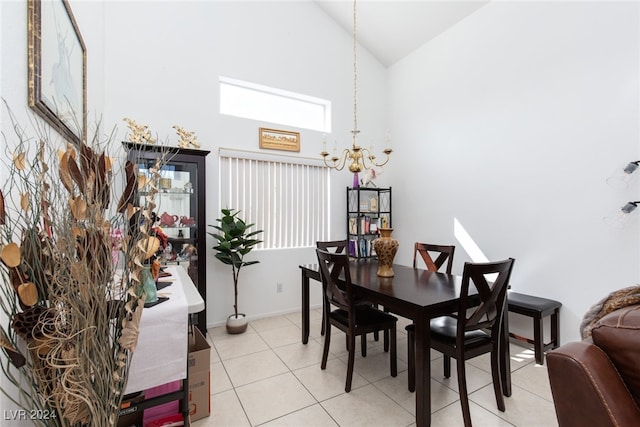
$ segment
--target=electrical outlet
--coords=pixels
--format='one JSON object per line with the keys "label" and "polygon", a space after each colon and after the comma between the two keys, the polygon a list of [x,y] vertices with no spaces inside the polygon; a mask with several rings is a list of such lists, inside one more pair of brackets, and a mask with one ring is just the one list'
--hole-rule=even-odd
{"label": "electrical outlet", "polygon": [[281,293],[283,291],[283,287],[282,283],[277,283],[276,287],[276,291],[277,293]]}

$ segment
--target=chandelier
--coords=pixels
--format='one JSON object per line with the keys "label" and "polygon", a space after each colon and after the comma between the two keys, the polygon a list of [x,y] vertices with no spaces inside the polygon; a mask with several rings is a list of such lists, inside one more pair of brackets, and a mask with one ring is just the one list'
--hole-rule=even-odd
{"label": "chandelier", "polygon": [[327,167],[340,171],[348,164],[349,171],[356,174],[364,170],[368,170],[374,166],[380,167],[386,164],[389,160],[392,151],[389,147],[382,150],[386,157],[383,162],[377,162],[375,156],[370,149],[360,147],[357,143],[357,138],[359,131],[357,125],[357,48],[356,25],[356,0],[354,0],[353,5],[353,83],[353,119],[354,123],[352,132],[352,147],[344,149],[339,157],[334,149],[334,155],[329,158],[329,154],[326,150],[326,139],[323,144],[324,146],[321,155]]}

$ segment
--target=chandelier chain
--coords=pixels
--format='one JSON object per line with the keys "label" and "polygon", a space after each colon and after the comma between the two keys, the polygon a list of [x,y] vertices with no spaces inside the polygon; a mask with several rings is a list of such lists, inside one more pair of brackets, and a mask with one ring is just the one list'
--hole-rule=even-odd
{"label": "chandelier chain", "polygon": [[353,59],[354,57],[353,68],[354,75],[353,77],[354,81],[353,88],[353,98],[354,102],[353,109],[354,120],[353,137],[353,145],[355,146],[356,140],[356,136],[358,132],[357,121],[357,42],[356,29],[357,31],[356,23],[357,25],[356,16],[356,0],[354,0],[353,5]]}
{"label": "chandelier chain", "polygon": [[356,142],[359,132],[357,122],[357,48],[357,9],[356,0],[353,0],[353,112],[352,149],[345,148],[339,156],[335,148],[332,157],[326,149],[326,138],[323,142],[323,149],[321,155],[326,166],[339,171],[348,166],[349,171],[355,174],[357,184],[357,174],[365,170],[369,170],[375,166],[381,167],[388,163],[392,151],[390,147],[383,150],[386,158],[382,161],[377,161],[371,149],[359,147]]}

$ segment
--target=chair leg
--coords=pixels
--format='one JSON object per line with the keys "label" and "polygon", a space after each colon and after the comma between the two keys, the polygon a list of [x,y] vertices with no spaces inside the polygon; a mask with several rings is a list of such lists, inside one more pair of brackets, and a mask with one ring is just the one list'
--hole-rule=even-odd
{"label": "chair leg", "polygon": [[415,391],[415,338],[414,336],[415,332],[412,324],[406,328],[407,336],[407,341],[408,345],[407,350],[408,376],[408,389],[411,393]]}
{"label": "chair leg", "polygon": [[327,362],[330,344],[331,334],[331,328],[330,324],[327,324],[326,327],[324,339],[324,343],[323,354],[321,364],[321,368],[322,370],[326,369]]}
{"label": "chair leg", "polygon": [[[385,343],[385,351],[388,351],[388,345],[386,345],[386,342],[388,342],[389,336],[389,332],[386,330],[383,331]],[[383,307],[383,311],[387,313],[391,312],[390,311],[387,307]],[[376,341],[378,341],[377,337],[376,336]],[[377,308],[377,305],[376,306]],[[377,332],[376,333],[377,335]]]}
{"label": "chair leg", "polygon": [[[361,334],[361,351],[362,357],[366,357],[367,350],[366,335],[367,334],[363,334],[362,336]],[[347,335],[345,335],[345,347],[348,352],[349,350],[349,339]]]}
{"label": "chair leg", "polygon": [[[373,333],[374,339],[376,342],[379,341],[379,331],[374,331]],[[378,308],[378,304],[372,304],[373,307]]]}
{"label": "chair leg", "polygon": [[[461,357],[456,360],[457,364],[458,386],[460,399],[463,415],[464,423],[465,427],[470,427],[472,426],[471,422],[470,411],[466,381],[465,362],[464,358]],[[450,356],[449,359],[450,362]]]}
{"label": "chair leg", "polygon": [[451,374],[451,357],[446,355],[443,355],[443,365],[444,377],[446,378],[450,378]]}
{"label": "chair leg", "polygon": [[397,377],[397,352],[396,335],[397,333],[395,325],[389,331],[390,338],[391,344],[390,342],[391,347],[390,351],[391,375],[393,377]]}
{"label": "chair leg", "polygon": [[502,412],[506,411],[505,410],[505,405],[502,387],[502,383],[500,375],[500,362],[499,364],[500,354],[499,345],[495,345],[491,354],[491,364],[492,378],[495,396],[498,409]]}
{"label": "chair leg", "polygon": [[534,349],[535,359],[536,363],[542,365],[543,363],[543,349],[544,345],[542,333],[543,324],[543,320],[541,315],[536,315],[534,318]]}
{"label": "chair leg", "polygon": [[551,338],[553,345],[552,344],[552,349],[558,348],[559,344],[559,309],[557,309],[552,313],[551,318]]}
{"label": "chair leg", "polygon": [[353,373],[354,366],[355,352],[355,336],[350,334],[349,338],[349,345],[350,349],[348,355],[347,380],[346,378],[345,392],[349,393],[351,389]]}
{"label": "chair leg", "polygon": [[324,336],[325,332],[325,328],[326,326],[325,324],[328,311],[328,304],[325,298],[323,298],[322,315],[321,331],[321,335]]}
{"label": "chair leg", "polygon": [[390,331],[388,330],[384,330],[383,333],[383,348],[385,352],[388,352],[389,351]]}
{"label": "chair leg", "polygon": [[362,357],[366,357],[367,353],[367,338],[366,334],[362,334],[361,337],[361,353]]}

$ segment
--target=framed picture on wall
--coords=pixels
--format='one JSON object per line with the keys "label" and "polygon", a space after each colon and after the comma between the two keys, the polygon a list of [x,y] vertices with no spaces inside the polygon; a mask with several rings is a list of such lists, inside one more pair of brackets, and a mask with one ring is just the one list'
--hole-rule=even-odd
{"label": "framed picture on wall", "polygon": [[67,0],[28,0],[28,87],[29,106],[67,139],[79,146],[84,139],[86,128],[86,48],[69,4]]}
{"label": "framed picture on wall", "polygon": [[266,128],[259,128],[259,148],[300,152],[300,133]]}

